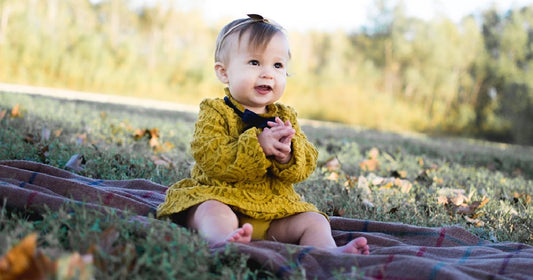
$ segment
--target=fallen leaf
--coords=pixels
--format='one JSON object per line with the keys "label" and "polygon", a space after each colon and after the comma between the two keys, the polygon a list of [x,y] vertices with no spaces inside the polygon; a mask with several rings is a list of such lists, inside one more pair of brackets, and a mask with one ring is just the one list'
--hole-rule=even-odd
{"label": "fallen leaf", "polygon": [[359,165],[362,170],[364,171],[368,171],[370,172],[375,171],[379,169],[379,161],[376,159],[368,159],[363,161],[359,164]]}
{"label": "fallen leaf", "polygon": [[39,151],[39,155],[41,159],[41,161],[45,162],[48,157],[50,154],[49,149],[49,145],[46,145],[42,147]]}
{"label": "fallen leaf", "polygon": [[376,148],[372,148],[367,154],[367,159],[363,161],[359,164],[360,168],[364,171],[369,171],[371,172],[379,169],[379,160],[378,162],[379,150]]}
{"label": "fallen leaf", "polygon": [[158,146],[159,146],[159,130],[156,128],[154,128],[149,130],[149,137],[150,135],[149,143],[150,147],[154,148]]}
{"label": "fallen leaf", "polygon": [[531,195],[530,195],[526,193],[519,193],[515,192],[513,195],[513,201],[516,205],[516,203],[521,203],[525,206],[526,206],[531,203]]}
{"label": "fallen leaf", "polygon": [[164,144],[158,145],[154,147],[154,152],[156,153],[160,153],[167,152],[173,149],[174,147],[174,145],[173,144],[169,142],[165,142]]}
{"label": "fallen leaf", "polygon": [[335,157],[332,157],[327,160],[326,161],[324,165],[327,169],[329,171],[334,171],[340,169],[340,163],[337,157],[333,156]]}
{"label": "fallen leaf", "polygon": [[346,210],[347,209],[341,208],[335,208],[333,211],[333,216],[343,216],[345,214]]}
{"label": "fallen leaf", "polygon": [[173,167],[174,165],[174,163],[167,157],[163,155],[159,155],[161,156],[152,156],[151,158],[153,163],[157,166],[163,166],[167,168]]}
{"label": "fallen leaf", "polygon": [[33,280],[40,279],[46,279],[46,277],[52,276],[55,272],[54,266],[53,262],[49,259],[37,249],[37,234],[33,233],[27,236],[18,244],[10,249],[5,255],[0,258],[0,280],[23,279]]}
{"label": "fallen leaf", "polygon": [[7,110],[1,110],[0,113],[0,121],[2,121],[6,115],[7,114]]}
{"label": "fallen leaf", "polygon": [[37,142],[37,140],[36,140],[34,135],[30,133],[26,133],[24,136],[24,142],[31,144],[33,144]]}
{"label": "fallen leaf", "polygon": [[83,171],[84,169],[83,165],[86,163],[84,156],[79,154],[76,154],[72,156],[66,164],[65,167],[72,170],[79,172],[79,171]]}
{"label": "fallen leaf", "polygon": [[326,178],[326,179],[334,181],[337,181],[339,177],[339,174],[336,172],[331,172]]}
{"label": "fallen leaf", "polygon": [[62,129],[56,129],[58,130],[54,130],[54,133],[55,137],[59,137],[61,135],[62,131]]}
{"label": "fallen leaf", "polygon": [[134,140],[138,140],[142,138],[143,138],[146,133],[147,130],[136,129],[133,134],[133,136]]}
{"label": "fallen leaf", "polygon": [[17,104],[12,108],[10,116],[13,118],[21,118],[23,116],[21,110],[20,106],[21,105]]}
{"label": "fallen leaf", "polygon": [[456,206],[459,206],[466,202],[468,202],[469,198],[464,194],[466,190],[462,189],[442,188],[437,191],[438,200],[439,202],[443,202],[445,197],[447,201],[447,202],[442,204],[445,204],[450,203]]}
{"label": "fallen leaf", "polygon": [[402,178],[402,179],[407,177],[407,172],[405,171],[401,171],[396,170],[392,171],[390,176],[397,178]]}
{"label": "fallen leaf", "polygon": [[467,222],[467,224],[471,224],[475,226],[476,227],[480,227],[484,226],[484,222],[480,220],[475,218],[471,218],[467,216],[464,216],[464,218]]}
{"label": "fallen leaf", "polygon": [[85,255],[81,255],[77,252],[61,257],[57,262],[57,268],[56,279],[65,279],[87,280],[94,279],[93,256],[89,254]]}
{"label": "fallen leaf", "polygon": [[439,195],[437,198],[437,203],[440,204],[447,205],[449,202],[448,197],[443,195]]}

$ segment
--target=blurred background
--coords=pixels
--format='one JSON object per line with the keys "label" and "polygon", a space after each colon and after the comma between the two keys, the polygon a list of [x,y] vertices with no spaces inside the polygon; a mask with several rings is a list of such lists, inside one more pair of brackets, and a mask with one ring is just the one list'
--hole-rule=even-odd
{"label": "blurred background", "polygon": [[0,0],[0,83],[52,87],[155,99],[186,104],[198,104],[203,98],[223,96],[222,86],[216,79],[213,70],[214,41],[221,27],[232,19],[243,17],[248,13],[258,13],[279,23],[287,29],[293,56],[289,69],[291,75],[282,101],[295,107],[303,118],[332,121],[384,131],[412,131],[441,136],[462,136],[523,145],[533,145],[533,1],[408,1],[346,1],[336,0],[324,1],[274,0],[268,1],[96,0]]}

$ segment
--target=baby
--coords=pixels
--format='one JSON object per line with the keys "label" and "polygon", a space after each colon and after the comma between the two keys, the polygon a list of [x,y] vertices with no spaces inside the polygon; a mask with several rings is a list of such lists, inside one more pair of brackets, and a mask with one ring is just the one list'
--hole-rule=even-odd
{"label": "baby", "polygon": [[190,151],[197,162],[191,172],[191,178],[185,179],[171,186],[167,192],[165,202],[158,206],[158,217],[170,217],[176,222],[199,232],[213,247],[228,242],[249,243],[255,238],[322,248],[341,253],[370,254],[366,238],[359,237],[338,248],[332,236],[328,217],[313,205],[303,201],[293,188],[293,184],[304,180],[316,169],[317,150],[307,139],[297,122],[297,114],[293,108],[276,102],[283,96],[287,77],[287,66],[291,56],[287,37],[282,27],[258,15],[248,15],[249,17],[232,21],[221,30],[217,38],[214,70],[219,80],[227,86],[224,98],[207,99],[201,102]]}

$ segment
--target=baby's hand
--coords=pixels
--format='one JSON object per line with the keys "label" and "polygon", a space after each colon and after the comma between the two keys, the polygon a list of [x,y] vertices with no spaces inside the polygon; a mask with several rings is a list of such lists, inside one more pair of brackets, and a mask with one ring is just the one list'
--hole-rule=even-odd
{"label": "baby's hand", "polygon": [[278,140],[282,143],[286,144],[290,144],[293,136],[294,136],[294,131],[292,128],[292,125],[288,119],[285,123],[278,117],[276,117],[274,122],[271,121],[267,122],[268,126],[272,128],[277,127],[283,127],[292,129],[292,130],[293,132],[293,133],[282,137]]}
{"label": "baby's hand", "polygon": [[[275,122],[268,122],[269,128],[264,129],[262,134],[265,133],[265,135],[261,135],[260,143],[264,151],[266,155],[272,155],[278,162],[283,163],[288,163],[292,157],[291,141],[296,131],[292,127],[290,121],[283,122],[279,117],[276,117]],[[269,135],[273,138],[269,140],[273,142],[271,147],[275,149],[275,151],[271,150],[266,144],[268,142],[262,142]],[[264,147],[261,143],[265,143]]]}
{"label": "baby's hand", "polygon": [[290,145],[282,143],[278,140],[284,136],[284,131],[276,127],[274,128],[266,128],[262,129],[264,130],[258,135],[258,140],[266,156],[272,156],[281,158],[285,157],[287,153],[290,153]]}

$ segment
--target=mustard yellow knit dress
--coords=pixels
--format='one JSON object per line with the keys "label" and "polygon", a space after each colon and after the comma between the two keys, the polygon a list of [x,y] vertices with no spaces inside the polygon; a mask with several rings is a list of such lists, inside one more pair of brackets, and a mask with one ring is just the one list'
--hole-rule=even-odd
{"label": "mustard yellow knit dress", "polygon": [[[291,107],[276,103],[268,106],[268,113],[260,116],[267,117],[278,116],[284,121],[289,120],[296,132],[292,140],[292,160],[286,164],[280,164],[272,158],[266,157],[258,141],[257,135],[262,130],[255,127],[244,130],[246,125],[236,113],[220,98],[202,100],[190,150],[196,162],[191,172],[191,178],[181,180],[167,189],[165,201],[157,207],[157,217],[161,218],[178,213],[207,200],[217,200],[230,206],[236,211],[256,219],[269,220],[278,219],[302,212],[311,211],[322,213],[313,205],[303,201],[293,188],[293,184],[304,180],[315,170],[318,151],[307,139],[298,124],[295,110]],[[226,92],[230,100],[239,110],[244,111],[243,106],[238,103]]]}

